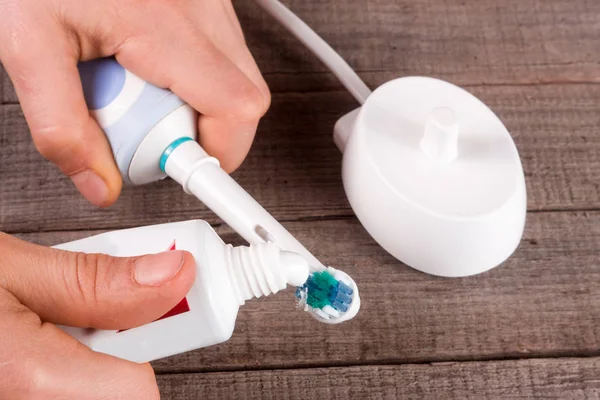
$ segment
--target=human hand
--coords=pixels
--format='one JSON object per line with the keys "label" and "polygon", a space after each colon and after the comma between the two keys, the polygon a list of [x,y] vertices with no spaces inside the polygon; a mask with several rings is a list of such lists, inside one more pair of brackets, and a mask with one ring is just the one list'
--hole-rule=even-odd
{"label": "human hand", "polygon": [[108,329],[124,329],[145,324],[159,318],[177,304],[189,292],[195,277],[195,261],[189,253],[176,251],[134,258],[116,258],[103,255],[87,255],[37,246],[0,233],[0,360],[0,398],[4,400],[29,399],[158,399],[159,395],[153,371],[149,364],[137,364],[94,352],[52,324]]}
{"label": "human hand", "polygon": [[200,142],[207,152],[219,159],[225,170],[232,171],[240,165],[250,148],[260,118],[268,108],[270,101],[269,91],[254,60],[245,44],[244,37],[230,0],[102,0],[0,0],[0,15],[4,16],[0,29],[0,59],[14,84],[37,149],[71,178],[78,189],[92,203],[99,206],[109,206],[118,198],[122,183],[106,138],[87,110],[77,68],[77,62],[114,55],[125,68],[157,86],[170,89],[199,112]]}

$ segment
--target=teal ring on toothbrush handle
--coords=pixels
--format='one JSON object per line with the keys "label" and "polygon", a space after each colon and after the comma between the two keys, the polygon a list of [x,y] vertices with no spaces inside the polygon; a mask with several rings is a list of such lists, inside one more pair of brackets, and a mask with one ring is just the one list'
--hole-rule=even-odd
{"label": "teal ring on toothbrush handle", "polygon": [[166,173],[165,168],[168,159],[174,150],[182,144],[186,142],[194,140],[190,137],[181,137],[172,142],[163,153],[160,159],[160,167],[161,171]]}

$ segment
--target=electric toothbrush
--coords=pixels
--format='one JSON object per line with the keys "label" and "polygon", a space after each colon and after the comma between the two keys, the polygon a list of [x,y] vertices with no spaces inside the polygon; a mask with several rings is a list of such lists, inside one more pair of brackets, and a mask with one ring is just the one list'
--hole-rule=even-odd
{"label": "electric toothbrush", "polygon": [[[208,155],[197,142],[198,114],[172,92],[151,85],[125,69],[112,57],[80,63],[79,68],[85,99],[91,113],[105,133],[111,146],[116,162],[125,182],[139,185],[170,177],[180,184],[186,193],[194,195],[252,245],[271,243],[283,250],[299,254],[307,260],[312,274],[325,273],[342,283],[339,287],[348,288],[351,295],[345,304],[335,303],[335,295],[322,307],[316,308],[306,302],[307,295],[319,295],[309,290],[299,291],[300,304],[317,319],[326,323],[339,323],[353,318],[361,307],[358,289],[351,277],[339,270],[325,266],[245,191],[221,168],[217,159]],[[332,289],[334,294],[338,294],[338,286]]]}

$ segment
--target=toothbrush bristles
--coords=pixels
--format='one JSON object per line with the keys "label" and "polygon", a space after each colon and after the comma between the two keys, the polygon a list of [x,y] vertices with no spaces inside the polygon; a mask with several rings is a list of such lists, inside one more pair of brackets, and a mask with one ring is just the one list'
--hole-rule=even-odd
{"label": "toothbrush bristles", "polygon": [[305,284],[297,289],[296,296],[300,301],[300,305],[305,306],[308,310],[316,313],[322,317],[327,318],[336,318],[347,311],[352,301],[353,289],[345,283],[338,279],[334,276],[335,270],[329,267],[327,270],[316,272],[311,275]]}

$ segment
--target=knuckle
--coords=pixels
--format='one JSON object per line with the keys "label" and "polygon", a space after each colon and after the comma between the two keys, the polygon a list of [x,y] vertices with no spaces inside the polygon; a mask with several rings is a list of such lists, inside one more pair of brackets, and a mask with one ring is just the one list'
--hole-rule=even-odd
{"label": "knuckle", "polygon": [[52,370],[48,366],[41,363],[31,362],[27,367],[27,371],[24,372],[24,389],[32,395],[45,393],[48,394],[52,386],[53,377],[52,376]]}
{"label": "knuckle", "polygon": [[68,268],[64,271],[70,271],[65,277],[66,285],[73,300],[93,309],[98,300],[99,285],[102,280],[101,275],[107,256],[99,254],[73,253],[74,260],[72,261],[73,268]]}
{"label": "knuckle", "polygon": [[51,161],[55,161],[62,160],[64,155],[72,154],[76,154],[80,152],[82,147],[82,137],[80,129],[69,129],[59,124],[53,124],[37,127],[32,130],[32,136],[34,144],[38,152]]}
{"label": "knuckle", "polygon": [[13,358],[10,363],[3,368],[1,381],[5,379],[7,386],[3,385],[9,393],[21,393],[21,398],[32,399],[40,399],[49,394],[52,388],[53,376],[53,370],[47,365],[33,358],[29,355],[20,354]]}
{"label": "knuckle", "polygon": [[238,118],[245,121],[254,121],[259,119],[267,112],[270,102],[270,95],[265,95],[253,84],[245,89],[240,90],[238,100],[238,107],[236,111]]}
{"label": "knuckle", "polygon": [[57,148],[60,148],[60,144],[57,141],[58,133],[60,130],[55,126],[50,127],[32,130],[32,136],[34,144],[38,152],[47,158],[51,158],[54,153],[55,153]]}

